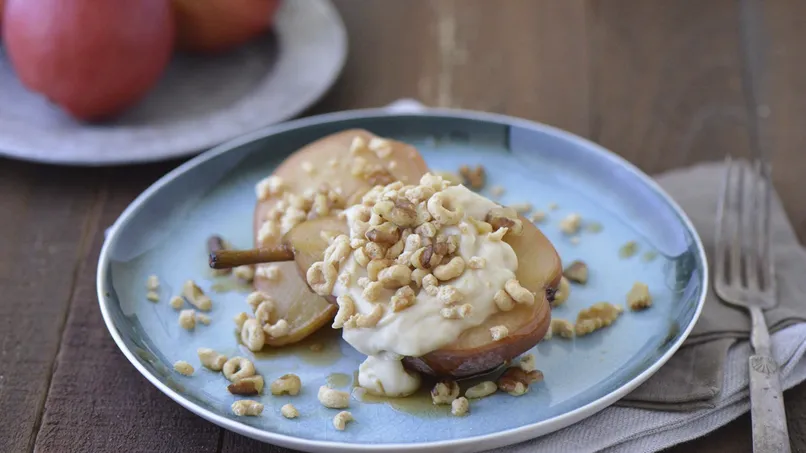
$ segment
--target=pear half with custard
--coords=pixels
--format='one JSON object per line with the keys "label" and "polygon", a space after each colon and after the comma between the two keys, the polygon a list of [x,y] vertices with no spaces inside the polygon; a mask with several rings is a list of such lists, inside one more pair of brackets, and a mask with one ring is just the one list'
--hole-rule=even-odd
{"label": "pear half with custard", "polygon": [[[416,182],[427,170],[427,166],[415,148],[402,142],[383,139],[365,130],[353,129],[330,135],[311,143],[292,154],[277,167],[271,175],[281,178],[284,189],[282,193],[258,201],[254,213],[254,241],[257,246],[271,247],[281,245],[282,237],[260,243],[259,232],[269,213],[283,198],[284,194],[302,195],[306,190],[317,189],[324,185],[341,193],[344,198],[344,205],[351,205],[376,184],[387,184],[397,180]],[[309,290],[304,274],[301,278],[293,261],[273,264],[261,264],[256,267],[275,266],[279,269],[279,278],[275,281],[269,280],[262,272],[257,272],[254,281],[254,288],[271,296],[276,301],[274,317],[287,320],[290,326],[290,334],[275,338],[267,337],[266,344],[270,346],[280,346],[300,341],[331,321],[337,310],[335,306]],[[310,240],[320,240],[320,231],[313,231]]]}
{"label": "pear half with custard", "polygon": [[[481,374],[493,370],[533,347],[543,338],[550,324],[550,306],[548,298],[553,295],[559,284],[562,270],[561,261],[553,245],[531,222],[520,216],[523,226],[523,233],[518,236],[507,234],[503,238],[514,250],[518,258],[518,268],[516,276],[520,284],[536,294],[535,303],[531,305],[517,304],[512,310],[495,313],[478,326],[466,330],[452,343],[422,356],[404,358],[404,366],[432,376],[459,378]],[[285,237],[285,244],[293,248],[297,265],[303,276],[312,264],[323,259],[323,250],[329,245],[325,239],[320,237],[319,231],[349,234],[346,222],[331,216],[302,223],[291,230]],[[509,335],[501,340],[493,341],[489,328],[502,325],[508,328]],[[332,296],[328,300],[336,302]]]}

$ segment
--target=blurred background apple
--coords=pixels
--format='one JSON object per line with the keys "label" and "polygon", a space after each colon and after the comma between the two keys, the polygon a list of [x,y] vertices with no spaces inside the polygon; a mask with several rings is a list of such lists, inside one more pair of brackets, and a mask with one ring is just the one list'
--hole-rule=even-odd
{"label": "blurred background apple", "polygon": [[145,0],[114,2],[93,0],[6,0],[4,15],[3,42],[14,69],[21,82],[31,90],[42,94],[77,118],[85,120],[100,120],[119,113],[139,101],[156,83],[170,60],[174,42],[174,22],[170,0]]}
{"label": "blurred background apple", "polygon": [[267,31],[270,27],[279,4],[279,0],[173,0],[176,18],[177,38],[177,46],[179,50],[200,53],[215,53],[227,51],[241,45]]}

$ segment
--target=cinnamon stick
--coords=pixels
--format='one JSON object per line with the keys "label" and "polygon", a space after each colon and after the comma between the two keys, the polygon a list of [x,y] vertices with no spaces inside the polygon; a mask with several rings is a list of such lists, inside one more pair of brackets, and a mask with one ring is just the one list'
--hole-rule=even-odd
{"label": "cinnamon stick", "polygon": [[209,264],[212,269],[225,269],[239,266],[273,262],[294,261],[294,254],[288,247],[281,245],[280,246],[242,250],[220,250],[211,252],[209,256]]}

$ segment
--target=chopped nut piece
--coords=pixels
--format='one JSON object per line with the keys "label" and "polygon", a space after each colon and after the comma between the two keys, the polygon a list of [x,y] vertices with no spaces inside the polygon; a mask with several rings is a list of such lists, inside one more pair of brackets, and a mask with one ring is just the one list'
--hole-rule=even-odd
{"label": "chopped nut piece", "polygon": [[180,327],[191,332],[195,327],[196,322],[195,317],[195,310],[191,309],[180,310],[178,321]]}
{"label": "chopped nut piece", "polygon": [[255,375],[256,371],[252,362],[244,357],[231,357],[223,366],[222,371],[225,377],[232,382]]}
{"label": "chopped nut piece", "polygon": [[264,378],[258,374],[244,378],[238,379],[231,383],[227,388],[231,394],[244,395],[256,395],[261,393],[264,386]]}
{"label": "chopped nut piece", "polygon": [[260,303],[255,311],[254,310],[255,318],[262,324],[275,322],[274,310],[275,312],[275,303],[273,299],[266,299]]}
{"label": "chopped nut piece", "polygon": [[451,413],[455,416],[463,416],[469,413],[470,409],[469,402],[465,397],[459,397],[451,402]]}
{"label": "chopped nut piece", "polygon": [[451,185],[449,186],[454,186],[459,185],[463,183],[462,177],[458,174],[448,171],[436,171],[435,174]]}
{"label": "chopped nut piece", "polygon": [[158,292],[154,291],[148,291],[146,296],[147,300],[148,300],[152,302],[158,302],[159,300],[159,296]]}
{"label": "chopped nut piece", "polygon": [[208,315],[201,313],[197,313],[196,316],[196,321],[201,323],[205,325],[209,325],[211,323],[211,319]]}
{"label": "chopped nut piece", "polygon": [[417,269],[430,269],[441,262],[442,256],[435,253],[433,245],[427,245],[419,249],[412,253],[409,264]]}
{"label": "chopped nut piece", "polygon": [[499,309],[499,310],[504,311],[509,311],[513,309],[515,305],[514,299],[504,290],[499,290],[494,296],[494,301]]}
{"label": "chopped nut piece", "polygon": [[391,222],[385,222],[380,225],[371,227],[369,229],[365,234],[366,239],[373,242],[389,246],[394,244],[400,240],[401,234],[401,229],[396,225]]}
{"label": "chopped nut piece", "polygon": [[151,275],[147,278],[146,287],[149,290],[154,291],[158,289],[160,285],[159,278],[155,275]]}
{"label": "chopped nut piece", "polygon": [[228,360],[226,356],[219,353],[209,348],[198,348],[197,354],[203,366],[213,371],[221,371],[223,367],[227,360]]}
{"label": "chopped nut piece", "polygon": [[415,226],[418,217],[416,207],[412,202],[407,199],[398,197],[394,200],[385,200],[377,202],[372,208],[372,212],[382,217],[383,219],[403,228]]}
{"label": "chopped nut piece", "polygon": [[289,334],[291,330],[289,323],[284,319],[279,319],[276,323],[272,324],[264,324],[262,328],[265,334],[270,338],[279,338],[285,336]]}
{"label": "chopped nut piece", "polygon": [[453,207],[455,208],[450,210],[450,206],[445,206],[451,201],[446,198],[445,192],[439,192],[430,197],[427,203],[427,209],[430,214],[439,224],[447,226],[458,224],[464,216],[464,213],[460,206]]}
{"label": "chopped nut piece", "polygon": [[355,303],[352,297],[346,294],[337,297],[336,301],[339,309],[334,319],[332,326],[335,329],[344,327],[344,323],[355,314]]}
{"label": "chopped nut piece", "polygon": [[378,274],[378,281],[384,288],[391,289],[395,289],[410,284],[412,270],[406,265],[395,264],[382,270]]}
{"label": "chopped nut piece", "polygon": [[570,281],[578,283],[583,284],[587,283],[588,279],[588,267],[586,263],[579,260],[575,260],[567,267],[563,271],[563,276]]}
{"label": "chopped nut piece", "polygon": [[279,396],[285,394],[292,396],[296,396],[301,391],[301,381],[298,375],[292,374],[285,374],[271,383],[270,388],[271,395]]}
{"label": "chopped nut piece", "polygon": [[375,302],[379,301],[381,295],[383,290],[383,285],[379,282],[369,282],[366,286],[362,292],[362,297],[371,302]]}
{"label": "chopped nut piece", "polygon": [[497,186],[493,186],[490,190],[490,193],[493,197],[497,198],[502,196],[505,192],[505,189],[501,186],[495,185]]}
{"label": "chopped nut piece", "polygon": [[508,393],[513,396],[519,396],[528,392],[529,387],[531,383],[542,381],[544,375],[538,370],[527,372],[519,367],[510,367],[500,376],[497,382],[498,388]]}
{"label": "chopped nut piece", "polygon": [[525,215],[526,214],[530,212],[533,208],[533,206],[529,203],[518,203],[508,206],[513,209],[519,214]]}
{"label": "chopped nut piece", "polygon": [[575,326],[575,332],[577,336],[583,336],[601,328],[611,325],[618,317],[622,312],[624,308],[605,302],[598,302],[590,307],[582,310],[579,312]]}
{"label": "chopped nut piece", "polygon": [[457,288],[451,285],[443,285],[438,288],[437,299],[445,305],[447,305],[462,301],[464,296]]}
{"label": "chopped nut piece", "polygon": [[312,290],[319,295],[324,296],[330,296],[331,294],[337,278],[338,271],[334,265],[328,265],[321,261],[315,263],[307,270],[306,277],[308,283]]}
{"label": "chopped nut piece", "polygon": [[393,312],[399,312],[411,306],[415,303],[416,296],[412,288],[408,286],[405,286],[398,289],[391,299],[392,309]]}
{"label": "chopped nut piece", "polygon": [[387,247],[375,242],[369,242],[364,246],[364,250],[367,256],[372,260],[381,260],[386,258]]}
{"label": "chopped nut piece", "polygon": [[638,244],[634,241],[629,241],[622,246],[619,250],[619,256],[622,258],[629,258],[635,255],[638,251]]}
{"label": "chopped nut piece", "polygon": [[336,268],[345,261],[352,251],[349,243],[351,239],[346,235],[340,235],[325,249],[323,259],[326,265],[333,266]]}
{"label": "chopped nut piece", "polygon": [[232,412],[236,415],[241,416],[257,416],[261,414],[264,408],[264,405],[258,402],[250,400],[240,400],[233,403],[231,407]]}
{"label": "chopped nut piece", "polygon": [[263,223],[258,231],[258,241],[260,244],[264,244],[274,239],[279,237],[281,234],[281,226],[279,222],[275,220],[268,220]]}
{"label": "chopped nut piece", "polygon": [[270,265],[262,264],[257,267],[255,275],[257,277],[261,277],[272,282],[275,282],[279,280],[281,276],[280,270],[278,266],[273,264]]}
{"label": "chopped nut piece", "polygon": [[210,298],[206,296],[199,286],[192,280],[185,281],[183,288],[183,295],[188,302],[200,310],[205,311],[210,311],[212,308],[212,302]]}
{"label": "chopped nut piece", "polygon": [[634,311],[641,310],[648,308],[652,305],[652,299],[647,285],[641,282],[636,282],[628,293],[627,296],[627,304],[630,309]]}
{"label": "chopped nut piece", "polygon": [[355,258],[356,263],[363,267],[367,267],[368,263],[370,262],[370,258],[367,255],[363,247],[356,249],[353,254],[354,260]]}
{"label": "chopped nut piece", "polygon": [[341,409],[349,407],[350,394],[346,392],[341,391],[325,386],[320,386],[317,397],[320,403],[325,407],[337,409]]}
{"label": "chopped nut piece", "polygon": [[506,282],[505,287],[505,291],[518,303],[528,305],[532,305],[535,300],[534,294],[530,291],[521,285],[517,279],[511,279]]}
{"label": "chopped nut piece", "polygon": [[383,305],[375,305],[370,313],[366,315],[364,314],[358,314],[355,320],[357,327],[362,328],[367,328],[374,327],[379,322],[382,317],[384,312]]}
{"label": "chopped nut piece", "polygon": [[428,270],[422,269],[414,269],[412,272],[412,280],[416,285],[418,287],[423,287],[423,281],[426,276],[431,274]]}
{"label": "chopped nut piece", "polygon": [[476,256],[472,256],[468,262],[468,267],[471,269],[481,269],[485,268],[486,264],[486,259],[482,257]]}
{"label": "chopped nut piece", "polygon": [[236,325],[236,329],[239,333],[242,329],[244,324],[249,318],[246,312],[241,312],[233,318],[234,321]]}
{"label": "chopped nut piece", "polygon": [[489,329],[491,334],[493,341],[498,341],[508,336],[509,335],[509,331],[507,327],[503,325],[498,325],[500,326],[495,326]]}
{"label": "chopped nut piece", "polygon": [[173,366],[174,370],[181,374],[186,376],[190,376],[194,373],[194,369],[192,365],[185,361],[180,360],[180,361],[175,362]]}
{"label": "chopped nut piece", "polygon": [[263,200],[267,199],[271,196],[276,196],[281,194],[285,189],[285,185],[281,177],[275,176],[270,176],[257,183],[255,188],[256,194],[258,200]]}
{"label": "chopped nut piece", "polygon": [[293,419],[299,417],[299,412],[296,407],[289,403],[282,406],[281,411],[282,416],[288,419]]}
{"label": "chopped nut piece", "polygon": [[[393,260],[399,257],[402,253],[404,249],[405,245],[405,241],[401,238],[397,242],[387,249],[386,259],[391,259]],[[408,264],[407,260],[404,264]]]}
{"label": "chopped nut piece", "polygon": [[468,165],[464,165],[459,168],[459,174],[463,177],[465,184],[474,190],[479,190],[483,188],[486,182],[486,175],[484,167],[480,165],[478,165],[471,169]]}
{"label": "chopped nut piece", "polygon": [[561,277],[559,286],[556,292],[555,291],[554,299],[551,304],[554,308],[563,304],[568,300],[570,293],[571,288],[569,281],[565,276]]}
{"label": "chopped nut piece", "polygon": [[346,429],[346,424],[354,419],[352,415],[349,411],[340,411],[333,419],[333,425],[337,430],[342,431]]}
{"label": "chopped nut piece", "polygon": [[567,235],[573,235],[578,233],[581,227],[581,216],[575,213],[571,213],[563,219],[562,219],[560,223],[560,227],[561,231]]}
{"label": "chopped nut piece", "polygon": [[543,222],[546,218],[546,213],[543,211],[538,210],[538,211],[533,212],[531,216],[530,215],[530,220],[535,223],[539,223]]}
{"label": "chopped nut piece", "polygon": [[251,351],[256,352],[261,350],[265,343],[265,334],[260,323],[255,319],[251,318],[245,321],[241,329],[241,342]]}
{"label": "chopped nut piece", "polygon": [[422,224],[415,228],[414,232],[422,238],[432,238],[436,236],[438,229],[432,222],[427,222]]}
{"label": "chopped nut piece", "polygon": [[232,273],[238,278],[246,282],[252,282],[254,278],[255,274],[255,270],[253,266],[249,265],[236,266],[238,267],[233,268]]}
{"label": "chopped nut piece", "polygon": [[180,296],[174,296],[169,300],[169,305],[175,310],[180,310],[184,304],[184,299]]}
{"label": "chopped nut piece", "polygon": [[534,354],[524,354],[519,361],[519,365],[524,371],[529,372],[536,370],[536,360]]}
{"label": "chopped nut piece", "polygon": [[444,318],[449,319],[463,319],[471,313],[472,309],[472,305],[468,304],[464,304],[458,307],[454,306],[442,308],[440,311],[440,315]]}
{"label": "chopped nut piece", "polygon": [[460,256],[456,256],[450,260],[447,264],[440,265],[434,268],[433,275],[438,279],[444,281],[451,280],[460,276],[465,271],[465,260]]}
{"label": "chopped nut piece", "polygon": [[502,241],[504,236],[505,236],[508,231],[508,228],[504,227],[498,229],[494,232],[493,233],[489,233],[487,236],[490,241]]}
{"label": "chopped nut piece", "polygon": [[567,320],[558,318],[553,318],[550,323],[550,327],[549,330],[552,335],[557,335],[563,338],[569,339],[574,337],[574,325]]}
{"label": "chopped nut piece", "polygon": [[485,221],[489,223],[495,231],[505,227],[513,234],[517,236],[521,235],[523,231],[523,224],[516,210],[512,208],[502,207],[490,209],[485,218]]}
{"label": "chopped nut piece", "polygon": [[497,386],[495,382],[491,381],[484,381],[467,389],[465,393],[465,398],[475,399],[482,398],[491,395],[497,391]]}
{"label": "chopped nut piece", "polygon": [[366,149],[366,143],[364,139],[360,136],[356,136],[351,143],[350,148],[350,154],[354,156]]}
{"label": "chopped nut piece", "polygon": [[460,387],[455,381],[449,380],[441,380],[431,390],[432,403],[436,405],[445,404],[450,404],[459,397],[460,391]]}

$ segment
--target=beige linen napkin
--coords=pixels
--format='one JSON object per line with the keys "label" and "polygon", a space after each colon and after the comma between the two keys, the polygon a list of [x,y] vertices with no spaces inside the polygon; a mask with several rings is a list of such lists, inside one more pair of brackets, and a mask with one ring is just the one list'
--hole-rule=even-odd
{"label": "beige linen napkin", "polygon": [[[663,410],[686,410],[714,406],[711,401],[721,390],[725,362],[728,350],[737,340],[749,338],[750,318],[746,311],[720,303],[709,284],[707,299],[700,318],[685,344],[660,371],[618,404],[622,405]],[[779,297],[779,306],[764,313],[772,333],[798,322],[806,322],[806,253],[801,247],[777,196],[774,195],[771,210],[771,225],[773,237],[773,252],[775,256]],[[714,244],[715,214],[725,168],[723,164],[713,163],[667,173],[656,178],[660,185],[673,197],[689,216],[701,237],[711,263]]]}

